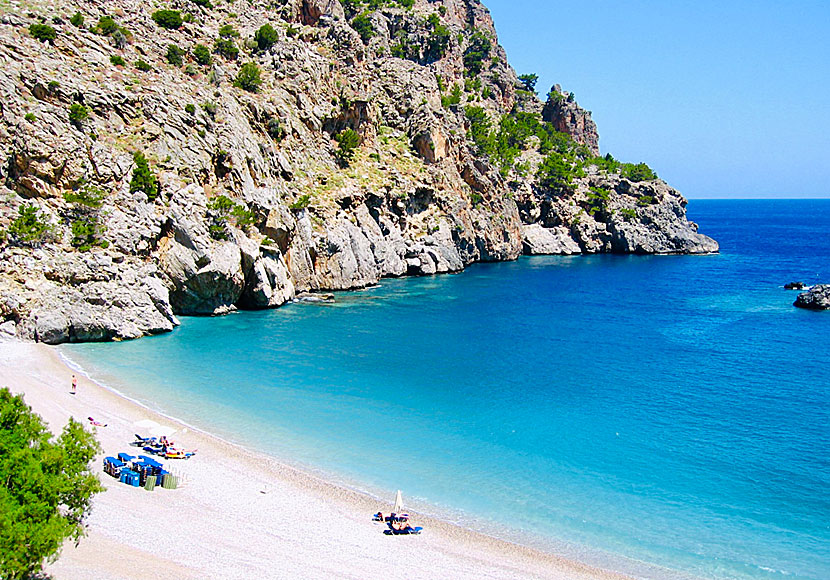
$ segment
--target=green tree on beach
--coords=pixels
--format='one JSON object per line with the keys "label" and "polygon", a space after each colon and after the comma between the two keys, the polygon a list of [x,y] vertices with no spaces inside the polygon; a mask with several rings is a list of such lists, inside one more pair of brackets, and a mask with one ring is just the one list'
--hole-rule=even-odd
{"label": "green tree on beach", "polygon": [[0,390],[0,578],[11,580],[26,578],[40,571],[45,561],[54,561],[65,539],[71,538],[78,542],[84,534],[84,522],[89,512],[93,496],[104,489],[91,470],[90,463],[101,448],[91,432],[86,431],[81,423],[71,418],[57,439],[53,439],[42,418],[33,412],[20,395],[13,395],[6,387]]}

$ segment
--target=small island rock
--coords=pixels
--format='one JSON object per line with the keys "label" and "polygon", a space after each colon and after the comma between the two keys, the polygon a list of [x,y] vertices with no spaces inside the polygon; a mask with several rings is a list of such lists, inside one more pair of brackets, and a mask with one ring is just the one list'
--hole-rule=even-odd
{"label": "small island rock", "polygon": [[825,310],[830,309],[830,284],[814,285],[809,291],[799,294],[794,304],[797,307],[814,310]]}

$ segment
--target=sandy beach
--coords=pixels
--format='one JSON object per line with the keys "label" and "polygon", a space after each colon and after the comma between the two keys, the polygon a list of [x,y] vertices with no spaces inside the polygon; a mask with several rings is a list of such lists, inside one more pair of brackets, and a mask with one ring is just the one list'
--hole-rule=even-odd
{"label": "sandy beach", "polygon": [[[56,350],[45,345],[6,341],[0,343],[0,384],[25,395],[26,402],[47,421],[53,431],[58,432],[71,416],[87,424],[87,416],[108,426],[95,428],[104,452],[93,466],[107,490],[95,498],[86,536],[77,547],[67,542],[59,559],[45,569],[56,580],[88,579],[221,578],[382,578],[392,574],[408,578],[511,578],[621,578],[625,577],[473,532],[411,511],[413,524],[426,528],[419,536],[386,536],[385,526],[370,519],[377,510],[389,511],[391,506],[368,496],[344,488],[166,418],[78,375],[77,394],[70,394],[72,370],[64,365]],[[150,492],[122,484],[103,473],[101,457],[136,450],[128,445],[137,430],[133,424],[146,418],[179,430],[172,438],[181,447],[199,450],[193,460],[165,461],[183,475],[185,483],[177,490],[159,489]]]}

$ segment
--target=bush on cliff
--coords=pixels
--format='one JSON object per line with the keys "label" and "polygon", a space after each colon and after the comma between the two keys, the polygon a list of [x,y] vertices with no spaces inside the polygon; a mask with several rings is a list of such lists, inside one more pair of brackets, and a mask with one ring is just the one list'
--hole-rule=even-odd
{"label": "bush on cliff", "polygon": [[47,42],[53,45],[56,38],[56,32],[54,28],[48,25],[35,23],[29,26],[29,32],[32,37],[42,42]]}
{"label": "bush on cliff", "polygon": [[214,239],[221,240],[228,239],[228,226],[230,218],[233,218],[233,222],[239,229],[246,229],[254,223],[255,219],[254,214],[243,205],[236,203],[225,195],[219,195],[207,204],[208,216],[212,223],[209,227],[209,232]]}
{"label": "bush on cliff", "polygon": [[186,54],[184,50],[174,44],[170,44],[167,51],[166,56],[167,61],[172,65],[177,67],[181,67],[183,63],[183,58]]}
{"label": "bush on cliff", "polygon": [[143,192],[146,196],[149,202],[153,202],[158,197],[160,186],[155,175],[151,171],[146,157],[140,152],[134,153],[134,161],[135,165],[130,183],[130,193]]}
{"label": "bush on cliff", "polygon": [[533,93],[537,92],[535,88],[539,77],[534,73],[519,75],[518,78],[527,92]]}
{"label": "bush on cliff", "polygon": [[85,19],[83,15],[78,11],[69,19],[70,23],[74,26],[78,28],[83,28]]}
{"label": "bush on cliff", "polygon": [[152,18],[154,22],[161,27],[170,30],[179,29],[183,23],[181,12],[176,10],[163,9],[157,11],[152,14]]}
{"label": "bush on cliff", "polygon": [[481,32],[477,31],[471,35],[464,53],[463,60],[465,69],[467,74],[472,77],[477,76],[482,70],[484,61],[488,58],[491,48],[491,43],[488,37]]}
{"label": "bush on cliff", "polygon": [[219,28],[218,34],[221,38],[225,38],[229,39],[232,38],[236,38],[240,36],[239,32],[230,24],[226,24]]}
{"label": "bush on cliff", "polygon": [[94,246],[106,248],[110,244],[102,238],[106,230],[101,220],[101,209],[105,195],[103,191],[94,185],[89,184],[78,190],[64,193],[64,200],[72,206],[66,214],[65,219],[69,224],[72,235],[70,244],[82,252],[87,251]]}
{"label": "bush on cliff", "polygon": [[204,66],[209,66],[212,62],[212,57],[210,51],[207,46],[200,44],[196,44],[192,50],[192,54],[197,63]]}
{"label": "bush on cliff", "polygon": [[345,129],[334,137],[338,144],[338,149],[336,153],[337,158],[342,164],[347,165],[353,158],[361,140],[358,133],[351,129]]}
{"label": "bush on cliff", "polygon": [[32,411],[20,395],[12,395],[7,387],[0,390],[0,513],[2,517],[0,528],[0,577],[11,580],[33,577],[40,572],[45,561],[54,561],[67,538],[77,541],[84,535],[85,520],[90,511],[92,497],[104,489],[89,465],[101,449],[94,436],[72,418],[57,439],[53,439],[43,419]]}
{"label": "bush on cliff", "polygon": [[367,11],[358,15],[352,19],[351,25],[354,30],[357,31],[363,42],[365,45],[374,36],[375,32]]}
{"label": "bush on cliff", "polygon": [[25,245],[37,245],[46,240],[53,230],[53,228],[46,220],[35,205],[31,204],[25,204],[18,207],[18,215],[11,223],[5,235],[14,243]]}
{"label": "bush on cliff", "polygon": [[621,175],[634,182],[646,181],[653,180],[658,178],[655,172],[645,163],[634,164],[626,163],[621,166]]}
{"label": "bush on cliff", "polygon": [[69,120],[72,125],[79,129],[82,127],[82,123],[89,117],[89,109],[80,103],[75,102],[70,105],[69,112]]}
{"label": "bush on cliff", "polygon": [[431,14],[427,19],[427,23],[431,29],[430,35],[427,39],[424,54],[425,59],[429,62],[433,62],[439,60],[444,57],[450,44],[451,36],[450,30],[444,25],[440,23],[439,17],[435,14]]}
{"label": "bush on cliff", "polygon": [[219,38],[215,41],[214,48],[214,52],[229,60],[235,60],[238,56],[239,50],[234,41],[228,38]]}
{"label": "bush on cliff", "polygon": [[254,36],[254,40],[257,44],[259,51],[266,51],[272,47],[278,40],[278,35],[275,29],[270,24],[266,23],[255,32]]}
{"label": "bush on cliff", "polygon": [[246,91],[256,93],[259,89],[262,83],[261,74],[260,70],[257,64],[253,62],[249,62],[242,65],[234,82],[234,85]]}

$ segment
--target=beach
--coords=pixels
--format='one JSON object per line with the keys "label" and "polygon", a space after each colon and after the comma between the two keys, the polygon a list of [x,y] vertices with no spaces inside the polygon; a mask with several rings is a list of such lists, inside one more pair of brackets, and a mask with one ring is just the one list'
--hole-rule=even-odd
{"label": "beach", "polygon": [[[420,536],[386,536],[385,525],[371,520],[372,513],[391,510],[391,500],[387,503],[332,483],[162,416],[80,375],[76,394],[71,394],[71,377],[74,371],[65,365],[55,349],[44,345],[8,340],[0,344],[0,384],[24,395],[27,403],[58,433],[71,416],[89,426],[88,416],[107,426],[94,428],[104,451],[93,466],[107,490],[94,498],[86,536],[77,547],[67,542],[58,560],[45,569],[56,580],[86,579],[221,578],[379,578],[394,574],[409,578],[621,578],[625,576],[490,537],[410,511],[412,524],[426,528]],[[172,438],[180,448],[199,450],[194,459],[165,461],[183,476],[184,484],[175,490],[157,488],[151,492],[119,483],[102,472],[102,457],[137,450],[129,445],[137,431],[134,423],[149,419],[178,430]]]}

